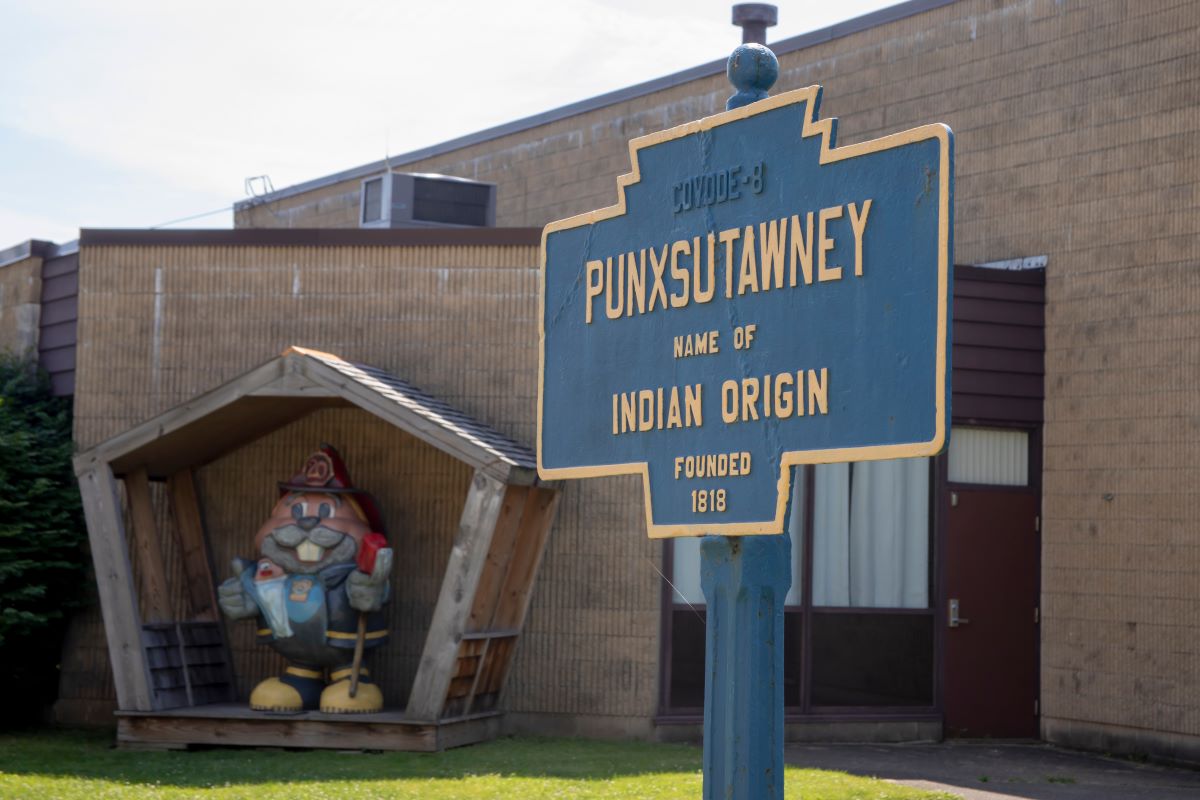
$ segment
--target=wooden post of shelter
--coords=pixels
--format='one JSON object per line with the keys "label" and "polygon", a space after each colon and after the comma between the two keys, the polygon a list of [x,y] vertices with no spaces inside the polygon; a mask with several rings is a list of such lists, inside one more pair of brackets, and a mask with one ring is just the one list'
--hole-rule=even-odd
{"label": "wooden post of shelter", "polygon": [[192,615],[195,620],[215,621],[219,619],[214,589],[214,580],[211,560],[192,469],[184,468],[171,475],[167,481],[171,507],[174,518],[179,547],[182,557]]}
{"label": "wooden post of shelter", "polygon": [[145,610],[144,623],[155,624],[167,622],[171,617],[171,605],[167,587],[166,570],[159,538],[152,501],[148,474],[145,467],[141,466],[130,472],[124,479],[127,501],[129,505],[134,550],[137,554],[140,599]]}
{"label": "wooden post of shelter", "polygon": [[544,546],[560,495],[557,491],[543,487],[510,486],[474,597],[470,614],[466,620],[453,679],[447,691],[442,717],[466,716],[493,710],[498,705],[500,693],[511,667],[517,637],[523,626],[535,577],[544,554]]}
{"label": "wooden post of shelter", "polygon": [[154,707],[149,675],[143,652],[141,630],[142,626],[115,480],[109,465],[82,455],[75,461],[105,630],[119,708],[149,712]]}
{"label": "wooden post of shelter", "polygon": [[478,471],[472,481],[418,669],[406,708],[406,718],[416,721],[434,721],[440,719],[453,675],[465,627],[496,532],[502,520],[514,527],[519,514],[512,511],[512,502],[506,503],[506,486]]}

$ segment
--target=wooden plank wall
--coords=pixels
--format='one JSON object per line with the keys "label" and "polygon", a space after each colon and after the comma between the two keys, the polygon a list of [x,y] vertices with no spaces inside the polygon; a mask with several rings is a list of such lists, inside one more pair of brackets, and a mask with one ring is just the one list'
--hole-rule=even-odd
{"label": "wooden plank wall", "polygon": [[[356,485],[376,495],[387,527],[386,533],[396,553],[388,615],[392,635],[386,645],[368,652],[366,662],[383,690],[388,707],[403,707],[413,681],[472,473],[470,468],[359,410],[331,409],[315,413],[198,471],[197,482],[210,534],[217,582],[232,576],[232,558],[253,558],[253,538],[278,496],[276,481],[289,478],[320,443],[327,442],[340,449]],[[253,621],[227,623],[239,697],[245,700],[256,682],[281,670],[282,660],[269,648],[257,643]]]}
{"label": "wooden plank wall", "polygon": [[1045,368],[1045,274],[1043,270],[1014,271],[958,266],[954,276],[952,379],[952,415],[955,422],[971,424],[1004,423],[1040,424],[1043,419]]}
{"label": "wooden plank wall", "polygon": [[[440,584],[455,526],[465,496],[464,481],[471,471],[458,461],[358,410],[339,409],[323,412],[285,428],[200,470],[197,477],[200,498],[221,497],[206,504],[217,582],[232,575],[232,557],[253,558],[253,536],[278,497],[276,482],[292,475],[320,442],[334,442],[347,459],[355,482],[380,498],[390,542],[397,552],[390,612],[393,636],[387,645],[370,653],[367,660],[391,707],[405,703]],[[163,483],[148,483],[136,472],[127,477],[128,496],[135,501],[125,514],[132,520],[129,553],[138,582],[141,613],[147,622],[196,618],[197,604],[207,604],[211,595],[201,590],[193,594],[188,562],[174,514],[167,514],[168,494]],[[280,671],[282,659],[256,641],[253,622],[227,624],[239,695],[244,699],[259,680]],[[154,510],[149,512],[140,498],[150,495],[153,488]],[[153,641],[161,645],[168,642],[160,636]]]}
{"label": "wooden plank wall", "polygon": [[445,704],[439,711],[442,719],[468,716],[496,709],[510,669],[551,524],[554,518],[559,494],[557,490],[535,487],[508,487],[495,527],[490,546],[470,603],[470,611],[462,620],[462,640],[457,649],[456,665],[445,693]]}

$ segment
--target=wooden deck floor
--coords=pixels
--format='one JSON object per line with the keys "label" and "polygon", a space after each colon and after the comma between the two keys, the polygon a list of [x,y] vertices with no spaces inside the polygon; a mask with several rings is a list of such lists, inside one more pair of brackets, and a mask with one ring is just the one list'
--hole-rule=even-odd
{"label": "wooden deck floor", "polygon": [[254,711],[241,704],[217,704],[152,712],[118,711],[118,745],[132,748],[183,748],[192,745],[384,750],[432,752],[493,739],[499,734],[501,713],[492,713],[462,719],[432,723],[421,723],[405,720],[403,710],[388,710],[372,714],[342,715],[308,712],[290,715]]}

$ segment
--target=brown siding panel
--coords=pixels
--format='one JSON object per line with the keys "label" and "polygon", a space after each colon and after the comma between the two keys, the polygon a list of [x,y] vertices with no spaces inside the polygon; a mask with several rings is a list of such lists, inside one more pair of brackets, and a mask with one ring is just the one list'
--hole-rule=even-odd
{"label": "brown siding panel", "polygon": [[51,391],[56,396],[73,396],[75,392],[75,371],[69,371],[51,374]]}
{"label": "brown siding panel", "polygon": [[50,301],[78,297],[78,270],[61,275],[47,278],[43,269],[42,299],[43,303]]}
{"label": "brown siding panel", "polygon": [[75,350],[73,346],[49,350],[44,348],[41,353],[40,362],[41,366],[53,375],[73,371],[75,363]]}
{"label": "brown siding panel", "polygon": [[78,253],[59,257],[46,260],[43,265],[43,280],[71,275],[78,272],[79,258]]}
{"label": "brown siding panel", "polygon": [[1037,327],[1044,327],[1044,302],[998,302],[996,298],[956,296],[954,303],[954,316],[955,320]]}
{"label": "brown siding panel", "polygon": [[77,320],[77,301],[73,296],[61,299],[42,303],[42,320],[45,325],[50,325]]}
{"label": "brown siding panel", "polygon": [[987,323],[955,320],[953,341],[959,344],[987,347],[1001,347],[1044,352],[1045,346],[1044,330],[1040,327],[1010,325],[998,323]]}
{"label": "brown siding panel", "polygon": [[1044,377],[1044,271],[1012,272],[961,266],[955,269],[953,313],[952,392],[952,416],[956,422],[1039,424],[1043,419]]}
{"label": "brown siding panel", "polygon": [[1043,395],[1043,376],[1039,372],[1026,375],[1015,372],[1007,372],[991,370],[980,370],[958,369],[956,364],[953,377],[953,388],[956,393],[987,395],[1002,397],[1023,397],[1040,399]]}
{"label": "brown siding panel", "polygon": [[52,392],[60,397],[74,394],[74,372],[75,368],[79,278],[79,253],[75,253],[48,259],[42,264],[41,311],[38,349],[40,366],[50,373]]}
{"label": "brown siding panel", "polygon": [[1039,398],[1007,398],[966,394],[960,394],[955,392],[952,402],[952,413],[956,422],[971,424],[982,424],[1011,423],[1033,425],[1041,423],[1043,418],[1043,400]]}
{"label": "brown siding panel", "polygon": [[1019,373],[1027,375],[1043,375],[1045,371],[1045,357],[1043,351],[1023,350],[1014,350],[996,347],[982,347],[956,344],[953,348],[952,363],[956,376],[960,370],[983,370]]}
{"label": "brown siding panel", "polygon": [[71,353],[71,364],[73,369],[77,327],[77,320],[70,320],[65,322],[41,326],[39,344],[44,358],[47,353],[60,349],[69,349]]}

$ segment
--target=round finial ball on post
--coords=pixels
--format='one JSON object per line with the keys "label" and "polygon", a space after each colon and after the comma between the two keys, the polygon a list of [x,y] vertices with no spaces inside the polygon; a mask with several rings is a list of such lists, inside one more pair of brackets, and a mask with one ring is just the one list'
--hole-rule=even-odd
{"label": "round finial ball on post", "polygon": [[760,44],[751,43],[741,45],[734,50],[727,63],[727,74],[730,81],[738,91],[727,100],[727,111],[767,98],[769,90],[778,79],[779,71],[778,59],[770,49]]}

